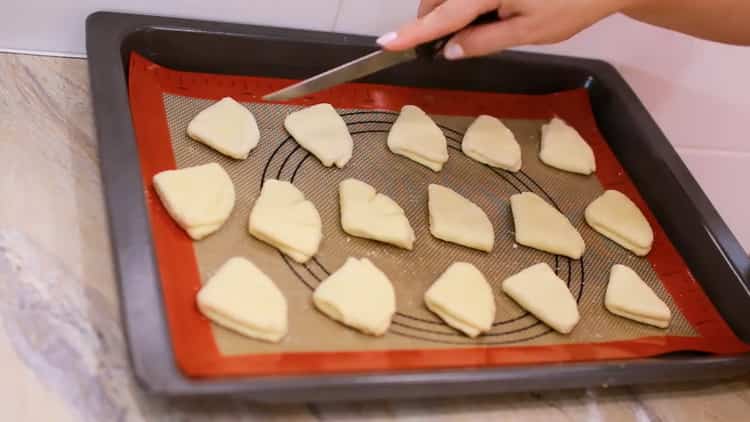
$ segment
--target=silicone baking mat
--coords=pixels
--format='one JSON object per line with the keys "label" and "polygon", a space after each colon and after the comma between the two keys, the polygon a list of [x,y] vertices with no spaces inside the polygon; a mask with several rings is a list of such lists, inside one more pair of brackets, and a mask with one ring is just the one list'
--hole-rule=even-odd
{"label": "silicone baking mat", "polygon": [[[136,54],[131,57],[129,80],[131,106],[166,311],[176,361],[184,374],[194,377],[297,374],[428,369],[644,357],[682,350],[733,353],[747,350],[726,325],[694,279],[598,131],[585,89],[537,96],[439,90],[365,84],[347,84],[293,102],[264,104],[259,97],[292,81],[278,79],[179,72],[161,67]],[[276,282],[289,301],[289,334],[280,344],[270,344],[248,339],[210,323],[197,309],[194,296],[202,284],[231,256],[243,256],[253,261]],[[391,278],[397,295],[397,313],[385,337],[372,338],[336,323],[313,309],[310,292],[350,256],[367,256]],[[219,232],[195,243],[170,219],[152,188],[152,175],[164,170],[187,167],[214,161],[225,167],[236,187],[237,201],[232,216]],[[324,240],[318,256],[302,266],[247,234],[247,217],[265,179],[291,180],[317,206],[324,224]],[[497,315],[491,331],[473,340],[450,328],[424,307],[422,297],[429,285],[454,261],[471,261],[484,273],[496,293]],[[338,183],[349,176],[363,180],[400,203],[418,236],[413,252],[346,235],[339,226]],[[503,279],[537,262],[547,262],[567,284],[580,305],[581,321],[570,335],[559,335],[519,307],[499,290]],[[522,191],[536,192],[563,212],[581,233],[588,247],[582,259],[571,260],[514,244],[509,196]],[[488,254],[437,240],[428,233],[427,184],[437,183],[451,187],[483,208],[495,225],[496,247]],[[234,160],[186,137],[186,125],[201,110],[226,95],[239,100],[253,112],[260,127],[261,141],[246,160]],[[283,118],[292,111],[321,102],[330,102],[346,120],[355,142],[353,158],[344,169],[326,168],[293,141],[283,128]],[[586,205],[608,188],[624,191],[644,212],[655,231],[654,248],[647,258],[637,258],[588,227],[582,215]],[[449,141],[450,160],[439,174],[387,150],[385,139],[401,105],[418,104],[440,125]],[[618,263],[633,267],[673,310],[672,326],[663,330],[613,316],[602,304],[611,265]],[[490,168],[467,158],[460,150],[463,131],[479,113],[501,117],[522,145],[523,169],[517,174]],[[595,150],[598,171],[592,176],[577,175],[546,167],[537,158],[541,125],[555,114],[574,126]]]}

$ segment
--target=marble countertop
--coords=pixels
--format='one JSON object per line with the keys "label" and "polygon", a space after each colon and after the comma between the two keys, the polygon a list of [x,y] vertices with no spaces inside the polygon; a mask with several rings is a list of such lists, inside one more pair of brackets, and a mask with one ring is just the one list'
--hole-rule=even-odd
{"label": "marble countertop", "polygon": [[318,420],[455,420],[462,421],[520,419],[551,421],[557,420],[720,421],[744,420],[750,412],[750,378],[728,382],[680,384],[501,395],[486,397],[362,403],[269,406],[236,399],[204,399],[178,400],[150,397],[138,388],[130,371],[125,342],[119,319],[118,300],[97,160],[86,60],[0,54],[0,314],[0,398],[0,418],[4,421],[79,421],[204,420],[208,421],[271,420],[297,421]]}

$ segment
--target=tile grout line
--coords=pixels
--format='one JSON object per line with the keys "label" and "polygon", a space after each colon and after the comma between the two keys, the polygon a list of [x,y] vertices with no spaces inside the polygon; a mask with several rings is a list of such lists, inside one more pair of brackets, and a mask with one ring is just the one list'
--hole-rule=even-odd
{"label": "tile grout line", "polygon": [[85,53],[64,52],[60,52],[40,50],[14,49],[10,48],[0,48],[0,54],[7,54],[28,55],[33,56],[54,57],[76,59],[86,59],[87,57]]}
{"label": "tile grout line", "polygon": [[718,155],[722,155],[724,156],[729,155],[741,157],[746,158],[750,158],[750,151],[728,149],[705,147],[690,147],[674,146],[675,150],[679,153],[685,152],[686,153],[700,153]]}
{"label": "tile grout line", "polygon": [[338,27],[338,23],[343,5],[344,0],[338,0],[338,4],[331,29],[332,32],[336,32],[336,28]]}

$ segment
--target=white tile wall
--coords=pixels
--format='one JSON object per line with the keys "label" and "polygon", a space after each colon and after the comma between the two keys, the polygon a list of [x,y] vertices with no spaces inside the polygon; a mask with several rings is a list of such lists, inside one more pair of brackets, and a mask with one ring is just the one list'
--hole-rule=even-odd
{"label": "white tile wall", "polygon": [[710,199],[734,233],[743,244],[745,250],[750,251],[750,217],[750,200],[748,196],[750,179],[750,152],[730,152],[699,149],[681,149],[680,154]]}
{"label": "white tile wall", "polygon": [[[635,90],[684,159],[722,215],[750,252],[750,217],[750,200],[742,192],[750,178],[750,138],[744,128],[750,116],[750,48],[721,45],[691,38],[615,16],[607,19],[566,42],[551,46],[524,48],[528,50],[601,58],[615,65]],[[161,1],[145,0],[116,1],[112,0],[0,0],[0,49],[18,49],[80,54],[84,52],[84,17],[92,11],[104,9],[179,16],[376,35],[395,29],[415,15],[419,0],[270,0],[165,0]]]}
{"label": "white tile wall", "polygon": [[341,0],[154,0],[0,0],[0,49],[18,49],[78,54],[85,54],[85,17],[97,10],[117,11],[258,24],[309,29],[332,30]]}
{"label": "white tile wall", "polygon": [[408,22],[415,17],[419,0],[382,0],[376,1],[354,0],[341,0],[341,4],[334,28],[336,32],[374,35],[378,35],[397,28],[401,25]]}

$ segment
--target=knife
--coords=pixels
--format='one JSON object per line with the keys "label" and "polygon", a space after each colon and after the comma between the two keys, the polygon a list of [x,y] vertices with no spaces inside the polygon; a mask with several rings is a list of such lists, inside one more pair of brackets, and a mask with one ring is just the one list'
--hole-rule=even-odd
{"label": "knife", "polygon": [[[399,51],[378,50],[309,78],[264,96],[263,101],[284,101],[315,93],[339,84],[355,80],[390,67],[419,58],[433,60],[441,58],[443,48],[447,42],[457,31],[407,50]],[[466,27],[493,23],[500,21],[497,11],[491,11],[477,17]]]}

